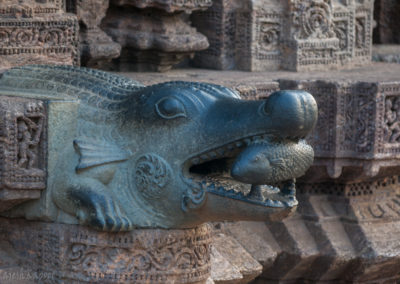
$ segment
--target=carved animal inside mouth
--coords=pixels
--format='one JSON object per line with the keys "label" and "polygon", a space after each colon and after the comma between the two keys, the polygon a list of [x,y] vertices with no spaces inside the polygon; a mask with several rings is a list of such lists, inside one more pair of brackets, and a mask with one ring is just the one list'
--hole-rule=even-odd
{"label": "carved animal inside mouth", "polygon": [[278,140],[266,134],[253,136],[238,140],[195,156],[188,160],[184,166],[184,176],[192,183],[197,183],[201,185],[202,189],[210,193],[233,199],[269,207],[281,208],[297,206],[298,202],[295,196],[295,178],[302,176],[308,168],[312,165],[314,154],[312,147],[307,144],[304,139],[284,139]]}

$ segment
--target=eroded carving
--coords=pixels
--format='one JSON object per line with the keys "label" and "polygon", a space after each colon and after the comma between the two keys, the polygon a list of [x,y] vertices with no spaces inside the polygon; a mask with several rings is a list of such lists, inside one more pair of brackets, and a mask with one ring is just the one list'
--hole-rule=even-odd
{"label": "eroded carving", "polygon": [[194,62],[197,66],[220,69],[236,69],[254,71],[260,71],[286,69],[295,71],[346,67],[364,64],[370,60],[371,55],[372,15],[373,5],[372,1],[354,1],[324,0],[308,0],[304,1],[292,0],[280,1],[266,0],[258,1],[216,0],[211,8],[205,12],[195,12],[192,17],[194,25],[209,38],[211,44],[210,49],[197,54]]}
{"label": "eroded carving", "polygon": [[40,191],[46,187],[46,153],[47,149],[46,132],[46,114],[44,104],[40,101],[21,99],[16,99],[5,97],[0,98],[0,159],[1,163],[0,170],[0,189],[4,194],[0,203],[0,210],[4,210],[26,200],[39,198]]}
{"label": "eroded carving", "polygon": [[291,1],[292,13],[292,20],[296,28],[294,35],[295,39],[305,39],[316,38],[320,39],[329,38],[333,37],[333,28],[332,5],[332,0],[314,0],[312,1]]}
{"label": "eroded carving", "polygon": [[[18,158],[19,158],[17,163],[20,168],[32,169],[35,164],[37,164],[38,155],[37,153],[39,144],[43,129],[44,115],[38,111],[35,117],[35,113],[31,113],[31,110],[28,110],[27,116],[22,116],[17,118],[17,128],[18,150]],[[41,105],[37,108],[43,108]]]}
{"label": "eroded carving", "polygon": [[68,0],[66,4],[67,11],[76,14],[80,23],[79,39],[82,65],[93,67],[100,67],[106,64],[111,60],[120,56],[121,46],[110,38],[100,27],[101,22],[105,16],[108,8],[109,8],[109,0],[100,0],[102,1],[92,0],[83,1],[75,0]]}
{"label": "eroded carving", "polygon": [[386,97],[385,101],[385,105],[384,128],[384,140],[389,143],[399,143],[400,141],[400,97]]}
{"label": "eroded carving", "polygon": [[113,66],[122,71],[126,70],[141,71],[167,71],[186,58],[193,56],[194,52],[206,49],[209,45],[206,37],[198,32],[190,24],[183,11],[189,14],[195,10],[203,10],[208,8],[211,4],[211,0],[191,1],[165,1],[151,0],[147,1],[125,0],[113,0],[107,15],[102,24],[103,28],[114,40],[122,46],[121,56],[115,61]]}
{"label": "eroded carving", "polygon": [[25,64],[40,63],[67,64],[79,65],[78,38],[78,23],[75,16],[63,12],[63,1],[24,1],[8,0],[0,3],[0,54],[2,59],[0,64],[0,68],[4,69]]}
{"label": "eroded carving", "polygon": [[[211,228],[207,225],[202,225],[194,229],[168,230],[142,230],[138,229],[131,232],[109,233],[100,233],[94,230],[80,226],[50,223],[19,221],[1,218],[1,222],[4,226],[0,231],[1,242],[7,241],[14,252],[14,257],[18,264],[18,270],[25,273],[32,271],[43,277],[36,279],[32,276],[32,280],[54,283],[60,282],[99,283],[202,283],[210,276],[211,264],[210,256],[211,234]],[[30,252],[27,256],[26,250]]]}

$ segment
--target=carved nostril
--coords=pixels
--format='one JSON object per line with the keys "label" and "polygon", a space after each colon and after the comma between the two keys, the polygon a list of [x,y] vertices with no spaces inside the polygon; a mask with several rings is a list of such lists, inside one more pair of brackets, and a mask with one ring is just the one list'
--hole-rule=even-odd
{"label": "carved nostril", "polygon": [[292,91],[279,91],[272,94],[262,106],[263,110],[263,113],[267,114],[277,125],[279,129],[279,134],[283,137],[299,137],[306,136],[312,129],[316,123],[317,115],[317,106],[313,96],[304,91],[294,90]]}

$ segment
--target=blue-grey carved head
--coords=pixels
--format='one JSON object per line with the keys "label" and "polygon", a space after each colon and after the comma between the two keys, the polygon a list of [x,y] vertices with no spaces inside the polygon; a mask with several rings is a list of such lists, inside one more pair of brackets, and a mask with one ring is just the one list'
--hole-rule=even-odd
{"label": "blue-grey carved head", "polygon": [[76,133],[64,153],[58,153],[60,174],[54,178],[57,185],[51,188],[53,200],[59,209],[77,218],[80,223],[90,225],[103,230],[128,230],[134,227],[156,227],[173,228],[192,227],[205,221],[230,220],[258,220],[279,219],[290,213],[297,204],[293,180],[303,174],[313,162],[313,150],[303,139],[313,129],[317,119],[317,106],[313,96],[303,91],[280,91],[273,94],[267,99],[258,101],[242,101],[237,93],[225,87],[205,83],[171,82],[145,87],[136,82],[103,72],[69,67],[53,67],[33,66],[11,71],[3,77],[10,79],[13,71],[19,76],[45,78],[47,82],[68,86],[69,91],[54,96],[71,96],[80,101],[79,120]]}

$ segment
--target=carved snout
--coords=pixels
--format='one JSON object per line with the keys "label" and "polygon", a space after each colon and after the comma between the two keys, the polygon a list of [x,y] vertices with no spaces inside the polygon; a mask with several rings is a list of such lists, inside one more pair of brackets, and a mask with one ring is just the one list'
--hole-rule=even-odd
{"label": "carved snout", "polygon": [[318,111],[317,104],[313,96],[305,91],[297,90],[291,90],[289,91],[279,91],[272,94],[265,102],[262,106],[262,110],[272,122],[277,134],[282,137],[304,138],[313,128],[317,121]]}

